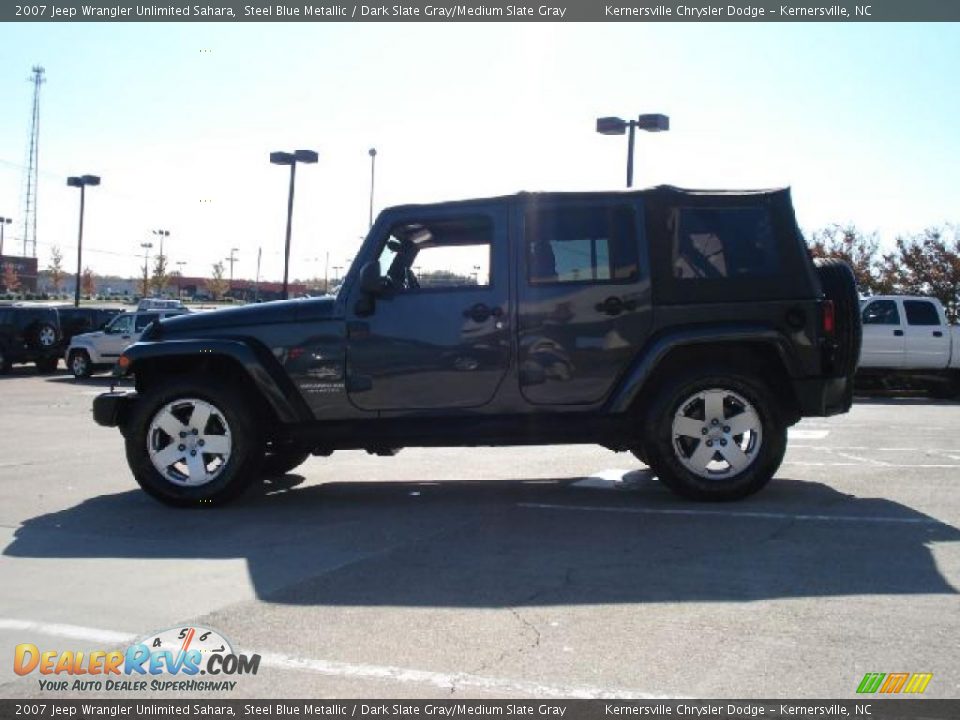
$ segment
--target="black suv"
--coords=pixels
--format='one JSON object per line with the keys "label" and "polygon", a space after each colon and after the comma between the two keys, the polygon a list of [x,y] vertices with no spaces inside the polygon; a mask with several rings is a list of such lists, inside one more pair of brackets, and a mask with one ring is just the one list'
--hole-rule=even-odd
{"label": "black suv", "polygon": [[96,422],[122,429],[129,466],[144,491],[175,506],[222,503],[240,494],[255,477],[286,472],[313,455],[354,448],[387,455],[404,446],[478,446],[591,442],[637,455],[668,487],[689,498],[727,500],[750,495],[768,482],[784,458],[788,427],[804,416],[827,416],[848,411],[861,336],[856,289],[850,268],[834,260],[815,266],[798,229],[788,191],[704,192],[663,187],[628,193],[530,194],[388,209],[379,216],[336,296],[278,302],[168,319],[154,324],[118,360],[121,373],[135,374],[136,393],[105,393],[93,401]]}
{"label": "black suv", "polygon": [[55,308],[38,306],[0,306],[0,373],[7,373],[13,364],[34,362],[40,372],[47,373],[55,371],[59,360],[62,339],[58,312]]}
{"label": "black suv", "polygon": [[62,332],[62,348],[64,349],[69,346],[70,342],[74,336],[98,330],[107,325],[114,317],[122,312],[121,309],[92,307],[63,307],[58,309]]}

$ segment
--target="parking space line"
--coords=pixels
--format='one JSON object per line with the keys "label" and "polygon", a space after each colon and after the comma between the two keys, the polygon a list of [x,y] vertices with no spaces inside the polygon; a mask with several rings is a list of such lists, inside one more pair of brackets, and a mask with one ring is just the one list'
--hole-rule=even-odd
{"label": "parking space line", "polygon": [[701,510],[674,508],[655,508],[600,506],[579,506],[559,504],[535,503],[518,503],[516,507],[572,511],[625,513],[630,514],[720,517],[740,517],[744,518],[809,521],[881,523],[923,525],[940,525],[942,521],[927,517],[917,518],[842,515],[799,514],[774,512]]}
{"label": "parking space line", "polygon": [[[466,689],[482,690],[500,693],[510,696],[600,699],[635,699],[658,700],[676,696],[658,695],[632,690],[570,685],[545,685],[535,682],[454,672],[448,673],[391,666],[344,662],[314,658],[299,657],[244,648],[238,651],[247,654],[258,653],[261,657],[261,667],[310,672],[349,679],[374,680],[402,683],[429,685],[451,691]],[[0,618],[0,630],[30,631],[55,637],[114,645],[133,642],[139,638],[134,634],[66,624],[47,623],[25,620]]]}
{"label": "parking space line", "polygon": [[829,434],[830,430],[825,430],[798,428],[790,428],[788,431],[788,436],[791,440],[796,439],[817,440],[826,438]]}

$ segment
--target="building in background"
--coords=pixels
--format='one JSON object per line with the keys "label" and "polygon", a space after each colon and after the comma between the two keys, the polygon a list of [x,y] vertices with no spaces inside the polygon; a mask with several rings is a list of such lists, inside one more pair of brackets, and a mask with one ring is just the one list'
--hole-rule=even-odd
{"label": "building in background", "polygon": [[[0,257],[0,292],[31,293],[36,293],[37,289],[38,266],[37,258],[5,255]],[[12,268],[17,284],[16,288],[8,288],[5,281],[9,276],[10,271],[8,267]]]}

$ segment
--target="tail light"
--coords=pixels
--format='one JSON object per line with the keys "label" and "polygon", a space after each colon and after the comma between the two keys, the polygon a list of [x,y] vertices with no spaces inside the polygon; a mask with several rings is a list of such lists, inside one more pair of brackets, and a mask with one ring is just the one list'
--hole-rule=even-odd
{"label": "tail light", "polygon": [[835,333],[836,325],[836,320],[835,307],[832,300],[824,300],[822,304],[822,325],[824,333],[828,335],[832,335]]}

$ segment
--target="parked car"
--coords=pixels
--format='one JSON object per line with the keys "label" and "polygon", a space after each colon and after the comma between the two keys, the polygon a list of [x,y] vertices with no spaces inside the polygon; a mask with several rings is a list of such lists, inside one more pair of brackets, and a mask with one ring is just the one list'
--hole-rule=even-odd
{"label": "parked car", "polygon": [[55,371],[58,363],[62,337],[58,312],[54,307],[42,306],[9,305],[0,307],[0,373],[8,372],[13,364],[28,363],[35,363],[39,372],[48,373]]}
{"label": "parked car", "polygon": [[115,308],[105,308],[85,306],[85,307],[57,307],[61,325],[63,347],[67,347],[74,336],[102,329],[115,317],[123,311]]}
{"label": "parked car", "polygon": [[135,377],[136,392],[102,393],[93,402],[96,423],[121,427],[131,471],[143,490],[167,504],[204,507],[234,499],[257,477],[285,473],[309,457],[348,448],[388,455],[405,446],[481,446],[592,443],[637,455],[674,491],[691,499],[732,500],[759,491],[777,471],[785,452],[788,427],[803,417],[842,414],[850,408],[860,341],[860,316],[854,275],[837,259],[814,263],[799,231],[788,191],[708,192],[662,187],[630,193],[533,194],[386,209],[374,224],[336,296],[274,302],[161,320],[120,355],[118,371]]}
{"label": "parked car", "polygon": [[917,296],[874,296],[862,301],[863,341],[859,363],[858,382],[867,387],[882,385],[917,385],[927,389],[936,397],[954,397],[960,394],[960,327],[949,325],[942,304],[936,298]]}
{"label": "parked car", "polygon": [[171,309],[162,311],[148,311],[126,312],[116,315],[102,330],[74,336],[71,340],[63,354],[67,367],[76,378],[85,378],[98,371],[110,370],[125,347],[137,341],[146,327],[156,320],[186,313],[186,309]]}

